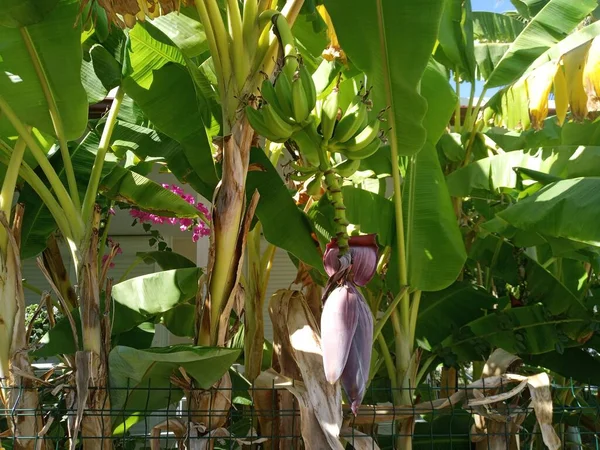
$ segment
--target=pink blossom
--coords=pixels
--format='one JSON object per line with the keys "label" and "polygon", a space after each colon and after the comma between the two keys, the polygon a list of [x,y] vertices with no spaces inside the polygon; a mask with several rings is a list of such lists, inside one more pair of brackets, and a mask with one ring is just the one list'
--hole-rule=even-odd
{"label": "pink blossom", "polygon": [[[181,218],[164,217],[132,208],[129,214],[141,223],[167,224],[174,225],[178,225],[181,231],[187,231],[191,230],[193,232],[192,237],[193,242],[197,242],[199,238],[210,235],[210,229],[208,225],[203,222],[199,222],[195,220],[187,218]],[[205,205],[199,202],[197,204],[195,197],[190,194],[186,194],[181,187],[176,185],[162,184],[163,187],[170,190],[185,200],[190,204],[195,206],[197,210],[203,214],[207,220],[210,220],[209,211]]]}

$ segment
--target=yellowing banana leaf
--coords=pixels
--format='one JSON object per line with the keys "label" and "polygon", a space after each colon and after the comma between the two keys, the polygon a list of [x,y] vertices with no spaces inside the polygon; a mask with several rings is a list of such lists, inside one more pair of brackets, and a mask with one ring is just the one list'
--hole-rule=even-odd
{"label": "yellowing banana leaf", "polygon": [[597,5],[596,0],[583,0],[576,2],[569,0],[550,0],[531,20],[515,40],[486,82],[486,87],[491,88],[506,85],[514,82],[524,73],[528,66],[547,50],[567,36]]}
{"label": "yellowing banana leaf", "polygon": [[376,111],[389,106],[394,123],[387,124],[393,131],[389,136],[391,146],[397,146],[399,154],[404,155],[414,154],[421,150],[426,138],[426,132],[422,124],[428,104],[419,93],[419,83],[437,38],[439,20],[443,4],[440,0],[377,0],[366,3],[360,0],[326,0],[325,5],[332,18],[340,43],[346,54],[355,66],[366,73],[369,85],[373,86],[373,95],[374,107]]}
{"label": "yellowing banana leaf", "polygon": [[534,71],[525,79],[526,87],[529,100],[529,109],[533,128],[540,129],[548,114],[548,103],[550,92],[552,88],[557,69],[560,69],[556,62],[550,61]]}
{"label": "yellowing banana leaf", "polygon": [[588,108],[591,110],[596,110],[600,109],[599,101],[600,93],[600,38],[596,37],[592,41],[588,51],[583,72],[583,86],[588,99]]}
{"label": "yellowing banana leaf", "polygon": [[[64,137],[68,140],[79,138],[84,132],[87,122],[87,97],[82,85],[80,77],[82,50],[80,40],[80,26],[76,20],[79,8],[79,0],[61,0],[57,3],[49,2],[43,6],[37,1],[35,8],[19,12],[19,22],[26,23],[25,27],[4,23],[0,28],[0,96],[11,105],[18,117],[25,123],[35,127],[45,133],[56,136],[49,110],[54,107],[61,119]],[[44,93],[45,88],[50,90],[50,105]],[[36,69],[36,65],[41,69],[40,74]]]}
{"label": "yellowing banana leaf", "polygon": [[583,86],[583,70],[585,66],[585,60],[592,41],[588,42],[578,47],[563,55],[563,61],[567,90],[567,94],[572,114],[577,119],[581,120],[587,116],[588,110],[588,98]]}

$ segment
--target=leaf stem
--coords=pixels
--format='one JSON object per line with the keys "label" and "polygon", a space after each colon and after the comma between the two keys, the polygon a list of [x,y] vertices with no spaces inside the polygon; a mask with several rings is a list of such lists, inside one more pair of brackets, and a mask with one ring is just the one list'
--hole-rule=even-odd
{"label": "leaf stem", "polygon": [[387,321],[394,311],[396,311],[397,306],[408,289],[407,285],[405,287],[401,288],[400,292],[396,296],[393,301],[389,304],[384,313],[379,319],[374,327],[374,331],[373,335],[376,339],[381,333]]}
{"label": "leaf stem", "polygon": [[[26,147],[26,144],[23,138],[19,137],[12,152],[0,193],[0,212],[4,213],[6,220],[10,223],[12,204],[17,181],[19,174],[19,169],[22,162]],[[6,257],[8,248],[8,232],[4,226],[0,226],[0,250],[3,256]]]}
{"label": "leaf stem", "polygon": [[75,208],[79,208],[80,202],[75,175],[65,135],[63,123],[48,79],[32,39],[26,27],[20,27],[19,29],[35,70],[48,105],[49,112],[59,144],[60,149],[69,189],[70,196]]}
{"label": "leaf stem", "polygon": [[[66,214],[52,194],[50,190],[46,187],[44,183],[30,166],[26,163],[22,161],[19,174],[34,190],[51,213],[65,239],[73,241],[73,236]],[[0,161],[8,166],[10,163],[11,149],[0,145]]]}
{"label": "leaf stem", "polygon": [[124,97],[124,90],[119,86],[113,100],[100,140],[86,191],[82,208],[81,216],[85,224],[90,224],[101,178],[102,170],[107,152],[110,146],[110,143],[116,123],[119,110]]}
{"label": "leaf stem", "polygon": [[388,348],[385,340],[382,334],[378,334],[376,338],[380,348],[380,353],[383,357],[390,381],[392,392],[395,397],[397,393],[396,370],[393,361],[392,357]]}
{"label": "leaf stem", "polygon": [[68,193],[60,179],[44,153],[32,136],[27,130],[25,126],[17,116],[1,95],[0,97],[0,109],[4,112],[6,116],[18,133],[25,141],[28,147],[46,176],[51,187],[53,189],[60,204],[65,213],[70,218],[69,223],[73,238],[80,239],[83,235],[83,222]]}
{"label": "leaf stem", "polygon": [[457,96],[457,100],[455,112],[454,123],[454,132],[460,132],[461,122],[461,109],[460,86],[460,76],[456,70],[454,74],[455,80],[455,91]]}
{"label": "leaf stem", "polygon": [[422,290],[416,290],[412,295],[412,301],[410,307],[410,315],[409,338],[409,342],[414,343],[418,316]]}
{"label": "leaf stem", "polygon": [[231,41],[230,45],[231,53],[231,59],[233,66],[233,70],[237,87],[237,91],[240,92],[243,88],[245,81],[249,74],[249,68],[246,62],[247,58],[244,52],[244,39],[242,19],[240,10],[238,0],[227,0],[227,8]]}

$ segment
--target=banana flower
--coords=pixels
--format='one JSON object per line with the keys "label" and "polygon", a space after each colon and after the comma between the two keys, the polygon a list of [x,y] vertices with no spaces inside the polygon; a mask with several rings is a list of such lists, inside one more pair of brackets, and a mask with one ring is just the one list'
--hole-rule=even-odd
{"label": "banana flower", "polygon": [[364,298],[355,285],[363,286],[369,282],[375,272],[377,261],[377,246],[374,235],[351,237],[349,241],[350,251],[341,257],[335,239],[328,244],[323,258],[326,271],[330,277],[321,322],[321,328],[323,359],[326,378],[329,383],[333,384],[340,380],[351,404],[352,411],[356,415],[365,393],[368,380],[372,348],[373,324],[372,314]]}

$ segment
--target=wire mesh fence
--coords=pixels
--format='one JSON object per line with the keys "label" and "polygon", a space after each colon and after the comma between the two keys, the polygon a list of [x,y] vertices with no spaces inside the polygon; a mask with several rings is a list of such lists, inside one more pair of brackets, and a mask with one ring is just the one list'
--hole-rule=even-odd
{"label": "wire mesh fence", "polygon": [[[263,387],[247,385],[241,377],[233,377],[231,386],[208,390],[196,389],[187,390],[173,384],[153,385],[152,381],[136,382],[124,387],[111,387],[105,404],[101,408],[78,411],[74,387],[69,384],[31,388],[17,387],[3,390],[6,407],[2,411],[0,440],[4,449],[53,449],[82,448],[86,440],[105,441],[96,448],[136,449],[304,449],[301,409],[291,391],[277,386]],[[393,402],[403,391],[373,383],[356,417],[344,404],[340,437],[346,448],[371,449],[399,449],[400,423],[413,419],[412,444],[414,449],[546,449],[539,408],[526,388],[516,393],[515,382],[479,389],[464,386],[452,387],[425,384],[409,391],[414,402],[409,405],[398,405]],[[550,386],[550,410],[546,411],[564,449],[600,449],[600,398],[597,386],[570,384]],[[79,413],[86,417],[103,417],[111,427],[96,437],[79,433],[72,443],[70,438]],[[14,433],[15,425],[29,421],[37,421],[30,435]],[[32,393],[38,394],[39,402],[37,408],[24,408],[20,400]]]}

